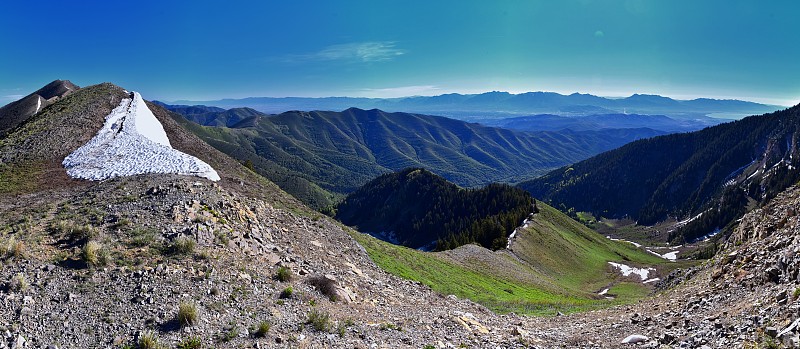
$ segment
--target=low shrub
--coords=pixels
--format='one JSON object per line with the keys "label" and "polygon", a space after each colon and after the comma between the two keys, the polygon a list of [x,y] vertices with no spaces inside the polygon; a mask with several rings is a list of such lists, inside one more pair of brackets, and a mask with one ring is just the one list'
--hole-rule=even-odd
{"label": "low shrub", "polygon": [[198,318],[198,312],[197,308],[195,304],[191,302],[181,302],[178,309],[177,318],[178,322],[181,327],[185,327],[192,326],[197,322]]}
{"label": "low shrub", "polygon": [[308,283],[316,288],[319,292],[327,297],[332,301],[337,301],[339,297],[337,290],[337,286],[336,281],[322,275],[318,275],[312,277],[308,279]]}
{"label": "low shrub", "polygon": [[286,282],[291,281],[292,277],[291,270],[284,266],[282,266],[278,268],[278,269],[275,276],[276,280],[280,281],[281,282]]}
{"label": "low shrub", "polygon": [[202,341],[199,337],[193,336],[179,342],[176,347],[178,349],[198,349],[202,348]]}
{"label": "low shrub", "polygon": [[258,325],[253,333],[255,337],[266,337],[267,334],[271,327],[270,323],[266,321],[261,321]]}
{"label": "low shrub", "polygon": [[294,291],[293,291],[292,287],[287,287],[280,293],[279,298],[284,299],[291,298],[293,294]]}

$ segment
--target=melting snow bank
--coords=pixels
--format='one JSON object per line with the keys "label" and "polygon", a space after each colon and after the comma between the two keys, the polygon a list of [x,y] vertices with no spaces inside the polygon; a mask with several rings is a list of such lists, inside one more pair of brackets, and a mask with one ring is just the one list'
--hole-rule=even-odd
{"label": "melting snow bank", "polygon": [[[509,236],[507,240],[507,244],[506,249],[510,249],[510,246],[512,241],[515,237],[517,233],[519,228],[516,228]],[[529,227],[532,217],[533,217],[533,213],[531,213],[523,222],[521,226],[522,229],[526,229]]]}
{"label": "melting snow bank", "polygon": [[629,243],[633,245],[638,248],[641,247],[641,244],[635,242],[622,239],[620,239],[614,238],[610,236],[606,236],[606,238],[612,241],[620,242],[624,242]]}
{"label": "melting snow bank", "polygon": [[[645,248],[646,251],[661,258],[674,262],[676,261],[678,252],[677,250],[669,252],[665,254],[660,254],[654,251],[649,248]],[[633,245],[638,248],[642,247],[642,245],[638,243],[632,241],[621,239],[614,238],[607,235],[606,238],[612,241],[629,243]],[[681,246],[677,246],[676,248]]]}
{"label": "melting snow bank", "polygon": [[646,251],[661,258],[674,262],[677,260],[677,255],[680,251],[675,250],[664,254],[660,254],[649,249],[646,249]]}
{"label": "melting snow bank", "polygon": [[628,276],[632,274],[638,274],[642,281],[647,280],[649,275],[650,271],[655,271],[655,268],[639,268],[631,267],[627,265],[619,263],[611,262],[607,262],[612,266],[619,269],[623,276]]}
{"label": "melting snow bank", "polygon": [[172,148],[163,127],[147,106],[139,93],[134,92],[132,99],[125,98],[107,117],[103,128],[88,142],[66,157],[62,163],[70,177],[92,180],[102,180],[117,177],[151,173],[193,175],[217,181],[221,178],[211,166],[195,157]]}

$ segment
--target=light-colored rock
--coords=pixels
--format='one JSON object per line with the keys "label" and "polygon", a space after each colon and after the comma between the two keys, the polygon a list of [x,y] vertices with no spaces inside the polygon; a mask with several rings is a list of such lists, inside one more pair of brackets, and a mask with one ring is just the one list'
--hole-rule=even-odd
{"label": "light-colored rock", "polygon": [[632,344],[645,342],[649,340],[649,337],[642,335],[637,334],[633,334],[628,336],[621,341],[621,343],[626,344]]}

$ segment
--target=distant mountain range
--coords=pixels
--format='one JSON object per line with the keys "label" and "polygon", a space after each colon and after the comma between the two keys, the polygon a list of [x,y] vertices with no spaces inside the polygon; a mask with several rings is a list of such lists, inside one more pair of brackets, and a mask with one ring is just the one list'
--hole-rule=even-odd
{"label": "distant mountain range", "polygon": [[539,114],[541,115],[521,116],[498,119],[475,120],[484,125],[524,131],[557,131],[566,129],[578,131],[614,129],[625,129],[648,128],[668,133],[693,131],[733,120],[715,118],[699,115],[693,118],[668,117],[663,115],[617,114],[597,114],[582,116],[564,116],[549,114]]}
{"label": "distant mountain range", "polygon": [[517,94],[512,94],[505,92],[488,92],[479,94],[447,94],[429,97],[377,98],[332,97],[316,98],[292,97],[279,98],[265,97],[254,97],[239,99],[227,99],[208,101],[177,101],[171,104],[205,105],[228,108],[248,107],[266,113],[278,113],[293,110],[342,110],[353,107],[364,109],[380,109],[385,111],[421,113],[446,116],[466,120],[501,118],[512,116],[540,114],[552,114],[566,116],[602,114],[619,114],[626,113],[666,115],[672,117],[696,118],[703,115],[720,116],[731,119],[778,110],[782,107],[737,100],[721,100],[702,98],[690,100],[677,100],[656,95],[635,94],[629,97],[616,99],[576,93],[567,95],[550,92],[532,92]]}
{"label": "distant mountain range", "polygon": [[674,241],[690,241],[725,227],[743,214],[752,204],[765,202],[800,179],[798,140],[800,136],[800,105],[777,112],[751,117],[690,133],[668,135],[633,142],[622,147],[556,170],[536,179],[519,184],[535,197],[565,211],[587,211],[608,218],[630,217],[642,224],[651,224],[673,217],[687,220],[671,235]]}
{"label": "distant mountain range", "polygon": [[193,122],[183,122],[184,126],[218,149],[243,162],[251,164],[252,168],[307,204],[318,209],[327,206],[381,174],[411,167],[425,168],[461,186],[470,187],[496,182],[516,182],[540,175],[551,169],[580,160],[640,138],[663,134],[651,129],[621,129],[590,131],[522,132],[490,127],[443,117],[352,108],[339,112],[320,111],[306,112],[293,111],[271,116],[240,108],[223,111],[204,107],[166,106]]}

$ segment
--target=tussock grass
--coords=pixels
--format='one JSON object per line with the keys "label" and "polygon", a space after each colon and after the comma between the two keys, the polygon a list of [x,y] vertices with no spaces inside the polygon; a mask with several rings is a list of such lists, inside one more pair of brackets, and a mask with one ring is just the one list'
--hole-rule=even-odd
{"label": "tussock grass", "polygon": [[181,327],[187,327],[192,326],[198,322],[199,316],[197,308],[195,304],[191,302],[186,301],[180,303],[178,308],[177,319]]}
{"label": "tussock grass", "polygon": [[320,310],[316,309],[312,309],[308,316],[306,323],[311,325],[314,330],[321,332],[328,332],[330,328],[330,316],[327,312]]}
{"label": "tussock grass", "polygon": [[28,289],[30,285],[24,273],[17,273],[11,280],[9,284],[9,290],[16,292],[23,292]]}
{"label": "tussock grass", "polygon": [[160,343],[158,336],[153,332],[147,331],[140,334],[137,343],[138,349],[165,349]]}
{"label": "tussock grass", "polygon": [[193,253],[196,247],[196,243],[193,239],[188,237],[180,236],[173,241],[171,249],[174,252],[172,253],[186,255]]}
{"label": "tussock grass", "polygon": [[267,334],[271,327],[270,323],[266,321],[261,321],[257,326],[253,332],[254,337],[266,337]]}
{"label": "tussock grass", "polygon": [[108,253],[101,243],[94,241],[88,241],[84,246],[81,253],[81,258],[86,262],[88,266],[93,267],[105,266],[108,262]]}

